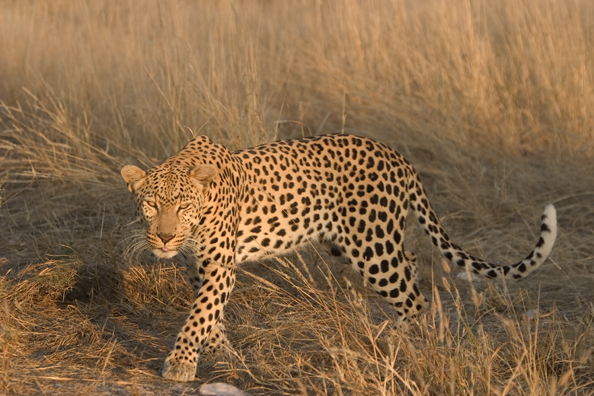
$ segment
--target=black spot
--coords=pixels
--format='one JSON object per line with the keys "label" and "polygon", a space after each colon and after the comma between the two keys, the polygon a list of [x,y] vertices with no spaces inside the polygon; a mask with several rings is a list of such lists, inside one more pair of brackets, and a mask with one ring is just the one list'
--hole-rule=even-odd
{"label": "black spot", "polygon": [[407,284],[405,280],[406,279],[402,279],[400,283],[400,287],[399,288],[401,292],[405,292],[407,288]]}
{"label": "black spot", "polygon": [[377,215],[378,218],[383,222],[385,222],[387,219],[387,213],[383,211],[379,211]]}
{"label": "black spot", "polygon": [[534,254],[534,251],[533,251],[529,253],[525,259],[526,260],[528,260],[532,258]]}
{"label": "black spot", "polygon": [[405,270],[405,277],[407,281],[410,281],[411,279],[411,272],[409,267],[406,267]]}
{"label": "black spot", "polygon": [[390,241],[386,241],[385,245],[386,249],[386,253],[390,255],[392,254],[394,250],[394,246]]}
{"label": "black spot", "polygon": [[377,227],[376,225],[375,232],[376,236],[381,239],[382,237],[383,239],[385,235],[383,229],[378,225]]}
{"label": "black spot", "polygon": [[386,227],[386,231],[388,234],[392,233],[392,232],[394,228],[394,224],[393,220],[390,220],[387,225]]}
{"label": "black spot", "polygon": [[393,268],[397,268],[402,260],[402,258],[400,258],[401,254],[402,253],[398,252],[398,257],[393,257],[391,261],[391,265]]}
{"label": "black spot", "polygon": [[379,243],[376,243],[375,246],[375,251],[377,256],[382,256],[383,254],[384,247],[383,244]]}
{"label": "black spot", "polygon": [[366,225],[365,221],[361,219],[359,222],[359,225],[357,230],[359,233],[363,233],[365,231],[365,227]]}
{"label": "black spot", "polygon": [[399,231],[395,231],[394,234],[394,240],[397,245],[400,245],[401,241],[401,235]]}

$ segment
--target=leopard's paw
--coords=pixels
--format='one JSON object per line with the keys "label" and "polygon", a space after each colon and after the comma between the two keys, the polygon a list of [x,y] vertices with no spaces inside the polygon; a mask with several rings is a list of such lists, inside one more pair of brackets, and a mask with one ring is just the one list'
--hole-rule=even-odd
{"label": "leopard's paw", "polygon": [[163,368],[162,372],[162,376],[166,379],[174,381],[178,381],[183,382],[191,381],[195,379],[196,369],[196,364],[189,363],[187,362],[174,359],[167,359]]}

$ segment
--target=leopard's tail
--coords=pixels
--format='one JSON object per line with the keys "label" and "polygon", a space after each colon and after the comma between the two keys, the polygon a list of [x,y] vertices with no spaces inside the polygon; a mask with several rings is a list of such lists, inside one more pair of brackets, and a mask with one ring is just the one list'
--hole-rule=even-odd
{"label": "leopard's tail", "polygon": [[409,185],[409,197],[410,205],[423,229],[431,238],[433,243],[449,261],[463,267],[468,267],[473,273],[490,278],[518,279],[526,276],[539,267],[546,259],[552,250],[557,234],[556,208],[551,204],[547,205],[542,216],[540,237],[535,247],[523,260],[511,265],[498,265],[486,262],[467,253],[451,241],[434,212],[419,180],[415,174],[411,179]]}

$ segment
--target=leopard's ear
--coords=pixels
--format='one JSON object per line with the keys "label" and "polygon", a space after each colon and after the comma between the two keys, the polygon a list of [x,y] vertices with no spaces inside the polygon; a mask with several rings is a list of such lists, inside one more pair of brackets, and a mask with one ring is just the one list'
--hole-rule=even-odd
{"label": "leopard's ear", "polygon": [[204,193],[210,186],[210,185],[218,173],[216,166],[208,164],[201,164],[192,169],[189,173],[190,176],[198,186],[202,188]]}
{"label": "leopard's ear", "polygon": [[140,188],[144,182],[146,176],[146,172],[139,168],[135,166],[131,165],[126,165],[121,170],[121,174],[124,180],[127,182],[129,191],[133,192]]}

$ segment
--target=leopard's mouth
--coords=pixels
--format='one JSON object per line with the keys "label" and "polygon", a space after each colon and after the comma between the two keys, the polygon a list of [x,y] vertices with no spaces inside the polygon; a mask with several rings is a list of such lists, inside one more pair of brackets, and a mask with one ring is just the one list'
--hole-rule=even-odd
{"label": "leopard's mouth", "polygon": [[152,249],[154,255],[160,258],[171,258],[178,254],[178,249],[174,249],[164,246],[161,247]]}

